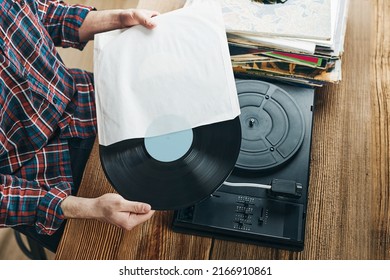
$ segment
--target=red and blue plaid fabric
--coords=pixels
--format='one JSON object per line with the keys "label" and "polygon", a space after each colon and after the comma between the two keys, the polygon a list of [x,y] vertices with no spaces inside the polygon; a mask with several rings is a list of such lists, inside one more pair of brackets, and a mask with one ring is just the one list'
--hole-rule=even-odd
{"label": "red and blue plaid fabric", "polygon": [[87,138],[96,134],[96,126],[95,105],[92,74],[76,69],[67,69],[58,55],[55,46],[83,48],[84,44],[79,42],[78,30],[86,16],[92,8],[79,5],[67,5],[61,1],[39,0],[1,0],[0,30],[1,34],[0,43],[0,175],[0,227],[10,227],[18,225],[34,225],[39,233],[52,234],[58,229],[64,218],[60,205],[61,201],[70,194],[73,184],[67,139],[73,137]]}

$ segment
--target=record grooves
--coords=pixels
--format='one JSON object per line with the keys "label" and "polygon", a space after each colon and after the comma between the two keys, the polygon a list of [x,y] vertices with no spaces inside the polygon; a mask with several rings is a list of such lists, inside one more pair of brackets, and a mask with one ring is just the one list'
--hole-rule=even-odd
{"label": "record grooves", "polygon": [[179,209],[196,203],[209,196],[221,185],[230,174],[236,162],[240,150],[241,140],[241,130],[239,118],[237,117],[233,120],[227,121],[199,127],[193,129],[193,141],[187,153],[179,159],[169,162],[163,162],[155,159],[147,152],[144,139],[135,139],[127,140],[108,146],[100,146],[100,156],[103,169],[108,179],[116,191],[128,200],[145,202],[150,204],[154,210],[166,210]]}

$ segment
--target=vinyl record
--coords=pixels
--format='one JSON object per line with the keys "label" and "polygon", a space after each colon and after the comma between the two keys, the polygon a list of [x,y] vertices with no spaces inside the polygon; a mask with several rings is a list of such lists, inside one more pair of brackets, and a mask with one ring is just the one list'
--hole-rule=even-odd
{"label": "vinyl record", "polygon": [[[183,140],[179,138],[180,145],[176,145],[177,134],[168,135],[156,138],[157,142],[152,141],[151,147],[148,147],[148,140],[143,138],[127,140],[107,146],[100,145],[100,158],[105,174],[116,191],[125,198],[129,200],[149,203],[154,210],[173,210],[186,207],[198,202],[212,194],[225,180],[229,176],[235,165],[240,150],[241,140],[241,130],[239,118],[232,120],[199,127],[189,130],[190,134],[184,133],[184,141],[188,143],[188,147],[180,144]],[[171,157],[171,153],[166,151],[172,150],[175,155]],[[163,147],[158,147],[159,142],[163,143]],[[157,147],[158,151],[153,151]]]}

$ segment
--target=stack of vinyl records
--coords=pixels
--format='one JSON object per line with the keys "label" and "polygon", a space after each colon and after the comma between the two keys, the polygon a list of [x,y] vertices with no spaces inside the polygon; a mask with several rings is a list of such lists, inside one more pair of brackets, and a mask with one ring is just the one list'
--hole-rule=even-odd
{"label": "stack of vinyl records", "polygon": [[193,4],[200,1],[217,1],[221,4],[228,40],[233,69],[236,76],[243,77],[260,78],[302,84],[309,86],[321,86],[327,83],[338,83],[341,79],[341,64],[348,9],[348,0],[186,0],[187,5]]}

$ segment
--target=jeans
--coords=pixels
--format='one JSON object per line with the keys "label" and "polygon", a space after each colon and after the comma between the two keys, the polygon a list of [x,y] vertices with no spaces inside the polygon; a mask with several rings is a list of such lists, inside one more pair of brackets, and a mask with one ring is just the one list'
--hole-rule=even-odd
{"label": "jeans", "polygon": [[[73,138],[68,140],[71,162],[72,175],[74,183],[74,188],[72,191],[72,195],[76,195],[80,184],[82,179],[83,174],[85,167],[94,143],[95,137],[92,137],[87,139]],[[42,246],[48,249],[53,252],[56,252],[57,248],[62,236],[66,222],[66,219],[62,224],[60,228],[51,236],[37,233],[35,227],[31,226],[17,226],[12,228],[22,233],[32,239],[36,241]]]}

